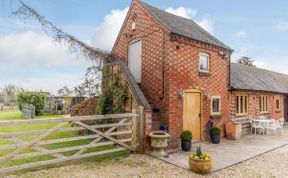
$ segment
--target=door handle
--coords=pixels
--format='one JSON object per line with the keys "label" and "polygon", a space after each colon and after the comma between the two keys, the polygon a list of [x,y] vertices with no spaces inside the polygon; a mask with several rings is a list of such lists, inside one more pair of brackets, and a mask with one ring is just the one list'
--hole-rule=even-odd
{"label": "door handle", "polygon": [[199,118],[201,118],[201,113],[199,113]]}

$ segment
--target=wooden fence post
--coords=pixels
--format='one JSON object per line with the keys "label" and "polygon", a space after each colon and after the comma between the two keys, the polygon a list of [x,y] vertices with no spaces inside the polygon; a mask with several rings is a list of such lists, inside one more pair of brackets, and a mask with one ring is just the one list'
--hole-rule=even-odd
{"label": "wooden fence post", "polygon": [[[137,121],[137,117],[132,117],[132,126],[131,124],[132,128],[132,146],[135,151],[137,151],[139,148],[138,135],[137,128],[138,124]],[[132,112],[133,114],[137,114],[137,110],[135,109],[133,109]]]}
{"label": "wooden fence post", "polygon": [[36,107],[35,106],[31,104],[30,106],[31,108],[31,119],[34,119],[35,118],[35,114],[36,110],[35,112]]}
{"label": "wooden fence post", "polygon": [[144,140],[146,136],[145,135],[145,123],[144,108],[143,106],[139,106],[138,109],[139,116],[138,121],[138,137],[139,147],[137,151],[138,153],[143,154],[145,152],[144,147],[145,149],[144,144]]}

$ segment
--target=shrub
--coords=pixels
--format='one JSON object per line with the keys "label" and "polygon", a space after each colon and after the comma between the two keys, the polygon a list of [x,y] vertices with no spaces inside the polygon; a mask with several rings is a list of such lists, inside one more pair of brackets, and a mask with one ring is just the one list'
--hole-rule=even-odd
{"label": "shrub", "polygon": [[218,126],[213,126],[210,131],[210,134],[213,135],[220,135],[221,133],[221,128],[217,127]]}
{"label": "shrub", "polygon": [[189,139],[189,141],[192,140],[192,135],[191,131],[187,130],[183,131],[181,135],[181,139],[184,140],[188,141]]}
{"label": "shrub", "polygon": [[40,93],[34,92],[30,92],[24,91],[26,92],[20,92],[17,96],[17,100],[18,106],[21,112],[22,110],[21,105],[25,103],[34,105],[35,109],[35,115],[38,116],[43,114],[43,111],[45,103],[45,95],[44,95]]}

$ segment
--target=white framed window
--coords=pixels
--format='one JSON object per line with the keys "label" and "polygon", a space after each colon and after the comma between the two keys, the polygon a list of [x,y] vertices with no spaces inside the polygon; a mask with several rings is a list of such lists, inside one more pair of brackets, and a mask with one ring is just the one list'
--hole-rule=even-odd
{"label": "white framed window", "polygon": [[209,59],[210,61],[209,57],[210,58],[209,54],[201,52],[199,54],[199,70],[200,72],[209,73]]}
{"label": "white framed window", "polygon": [[221,115],[221,101],[220,96],[212,96],[211,99],[211,115]]}

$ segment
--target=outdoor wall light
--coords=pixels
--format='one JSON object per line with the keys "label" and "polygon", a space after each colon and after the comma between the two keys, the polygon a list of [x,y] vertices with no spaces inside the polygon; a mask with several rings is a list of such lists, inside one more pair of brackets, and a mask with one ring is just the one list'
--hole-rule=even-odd
{"label": "outdoor wall light", "polygon": [[219,55],[223,56],[224,54],[224,52],[223,51],[219,51]]}
{"label": "outdoor wall light", "polygon": [[185,97],[183,96],[185,95],[183,90],[179,92],[179,97],[181,98]]}
{"label": "outdoor wall light", "polygon": [[211,95],[209,93],[205,93],[204,96],[204,100],[212,98],[211,97]]}

